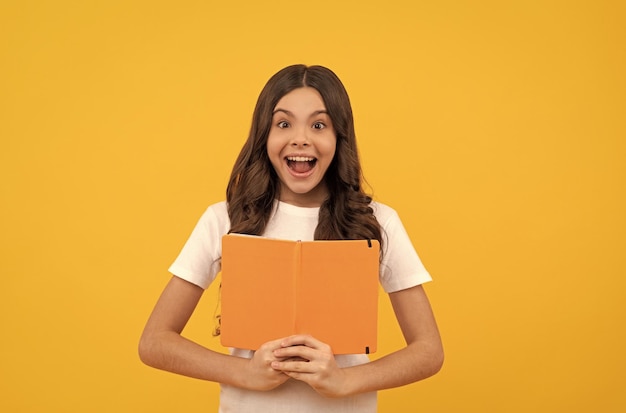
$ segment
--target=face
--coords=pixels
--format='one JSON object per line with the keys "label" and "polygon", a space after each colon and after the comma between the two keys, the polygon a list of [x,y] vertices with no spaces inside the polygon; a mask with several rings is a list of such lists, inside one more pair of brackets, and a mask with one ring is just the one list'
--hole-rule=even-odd
{"label": "face", "polygon": [[292,91],[281,98],[274,109],[271,128],[267,142],[267,150],[269,158],[280,180],[280,200],[293,205],[307,207],[319,207],[327,197],[328,191],[324,181],[324,176],[335,155],[336,143],[335,131],[330,117],[327,112],[323,99],[315,88],[303,87]]}

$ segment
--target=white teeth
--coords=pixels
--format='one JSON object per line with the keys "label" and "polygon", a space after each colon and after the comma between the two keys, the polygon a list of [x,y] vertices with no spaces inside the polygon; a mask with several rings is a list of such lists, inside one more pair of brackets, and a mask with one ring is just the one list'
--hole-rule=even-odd
{"label": "white teeth", "polygon": [[310,157],[292,156],[286,157],[288,158],[286,159],[290,161],[301,162],[305,162],[312,161],[316,158]]}

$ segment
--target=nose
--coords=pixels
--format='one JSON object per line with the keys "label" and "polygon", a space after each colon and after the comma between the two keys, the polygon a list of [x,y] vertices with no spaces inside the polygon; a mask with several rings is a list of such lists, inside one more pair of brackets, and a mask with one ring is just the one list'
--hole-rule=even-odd
{"label": "nose", "polygon": [[291,145],[295,147],[307,147],[310,143],[306,127],[299,127],[293,129],[294,133],[291,141]]}

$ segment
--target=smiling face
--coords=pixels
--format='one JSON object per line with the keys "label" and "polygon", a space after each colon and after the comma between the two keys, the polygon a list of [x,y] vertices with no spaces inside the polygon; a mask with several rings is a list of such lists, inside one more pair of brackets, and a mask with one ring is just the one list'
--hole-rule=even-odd
{"label": "smiling face", "polygon": [[316,89],[309,87],[300,87],[283,96],[276,105],[273,111],[272,123],[267,142],[267,154],[280,181],[279,199],[284,202],[298,206],[309,207],[319,207],[329,194],[324,180],[324,176],[335,155],[336,143],[336,134],[322,97]]}

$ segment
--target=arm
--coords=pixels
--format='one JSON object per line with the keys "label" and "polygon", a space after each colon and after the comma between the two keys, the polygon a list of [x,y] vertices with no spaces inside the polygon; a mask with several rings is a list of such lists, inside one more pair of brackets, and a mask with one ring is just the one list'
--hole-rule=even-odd
{"label": "arm", "polygon": [[[337,367],[329,347],[311,337],[303,336],[293,336],[283,341],[283,348],[274,352],[277,357],[302,357],[310,362],[286,361],[272,363],[273,368],[281,369],[292,378],[306,382],[322,394],[329,397],[337,397],[401,386],[430,377],[439,371],[443,362],[443,348],[434,317],[423,286],[417,286],[390,294],[392,305],[407,344],[406,347],[370,363],[343,369]],[[297,344],[306,345],[292,347]]]}
{"label": "arm", "polygon": [[271,352],[280,346],[280,341],[267,343],[259,349],[251,360],[218,353],[197,344],[181,336],[182,331],[187,323],[202,295],[204,289],[174,276],[167,285],[157,303],[145,327],[139,343],[139,354],[142,361],[149,366],[191,377],[218,382],[244,388],[259,390],[269,390],[283,383],[289,377],[269,367],[272,362],[277,360]]}

